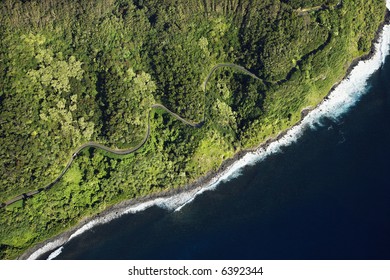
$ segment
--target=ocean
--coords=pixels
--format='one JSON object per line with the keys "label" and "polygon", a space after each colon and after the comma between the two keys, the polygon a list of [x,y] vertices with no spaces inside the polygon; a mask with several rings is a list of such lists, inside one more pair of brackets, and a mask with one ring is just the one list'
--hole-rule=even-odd
{"label": "ocean", "polygon": [[240,259],[390,259],[390,59],[388,55],[385,63],[365,81],[373,64],[365,63],[335,91],[335,96],[307,116],[301,126],[296,127],[275,145],[248,156],[205,191],[201,191],[174,206],[164,200],[129,210],[128,213],[103,224],[93,224],[74,235],[60,248],[41,255],[41,259]]}

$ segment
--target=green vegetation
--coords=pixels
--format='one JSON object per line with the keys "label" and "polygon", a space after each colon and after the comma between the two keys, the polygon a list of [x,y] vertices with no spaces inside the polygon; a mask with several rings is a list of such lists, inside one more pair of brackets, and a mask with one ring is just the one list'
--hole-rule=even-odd
{"label": "green vegetation", "polygon": [[[75,225],[84,217],[93,215],[120,201],[183,186],[212,170],[216,170],[223,161],[242,149],[255,146],[297,122],[304,107],[316,105],[343,76],[352,60],[369,52],[377,28],[385,15],[385,2],[381,0],[344,0],[340,1],[298,0],[242,0],[110,0],[82,1],[60,0],[3,0],[0,4],[0,201],[5,202],[16,196],[45,186],[58,176],[77,147],[88,141],[95,141],[114,148],[128,148],[136,146],[144,137],[147,125],[147,115],[152,104],[161,103],[184,118],[196,122],[206,117],[205,125],[196,129],[185,125],[160,109],[151,112],[151,136],[138,152],[125,156],[116,156],[91,148],[82,152],[65,175],[52,189],[40,193],[31,198],[0,209],[0,258],[15,258],[27,248]],[[228,67],[219,68],[211,75],[205,94],[201,86],[210,71],[217,63],[237,63],[260,77],[262,81]]]}

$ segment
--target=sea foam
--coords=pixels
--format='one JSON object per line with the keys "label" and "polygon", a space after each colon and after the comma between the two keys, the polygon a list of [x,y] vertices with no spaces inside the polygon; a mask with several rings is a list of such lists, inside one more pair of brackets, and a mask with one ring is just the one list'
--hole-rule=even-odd
{"label": "sea foam", "polygon": [[64,243],[64,240],[60,239],[58,239],[51,242],[50,242],[46,244],[37,250],[32,253],[27,259],[28,260],[34,260],[36,259],[43,254],[44,254],[60,246]]}
{"label": "sea foam", "polygon": [[[316,108],[309,112],[301,122],[290,129],[281,137],[277,140],[272,142],[266,147],[260,147],[256,150],[245,155],[240,159],[233,163],[217,176],[211,179],[209,183],[205,186],[186,191],[169,197],[157,198],[118,210],[97,218],[87,223],[75,231],[65,242],[61,239],[48,243],[30,255],[27,259],[36,259],[41,255],[54,249],[59,248],[50,255],[48,259],[53,259],[61,254],[64,245],[72,239],[97,225],[106,223],[125,214],[136,213],[155,206],[170,210],[179,211],[186,205],[194,200],[196,196],[206,191],[215,189],[221,182],[225,182],[240,175],[241,170],[246,166],[254,164],[265,159],[270,155],[280,152],[282,147],[285,147],[297,141],[307,128],[314,128],[321,125],[321,121],[325,118],[337,120],[353,106],[367,90],[367,81],[370,76],[383,65],[386,57],[389,53],[390,45],[390,25],[385,25],[382,30],[377,43],[375,43],[375,52],[369,60],[361,61],[357,64],[346,78],[329,94],[327,99],[321,102]],[[390,0],[386,0],[386,6],[390,11]]]}
{"label": "sea foam", "polygon": [[62,246],[56,250],[49,255],[47,259],[48,260],[52,260],[56,258],[57,256],[61,254],[64,247]]}

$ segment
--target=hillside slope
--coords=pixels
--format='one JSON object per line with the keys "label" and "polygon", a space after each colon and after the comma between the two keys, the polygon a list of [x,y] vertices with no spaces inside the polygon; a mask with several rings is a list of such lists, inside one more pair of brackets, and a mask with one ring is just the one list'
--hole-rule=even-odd
{"label": "hillside slope", "polygon": [[[385,15],[385,2],[377,0],[310,1],[306,0],[281,1],[277,0],[121,0],[73,1],[69,0],[21,1],[6,0],[0,4],[0,202],[4,202],[18,195],[44,187],[58,176],[75,150],[85,142],[94,141],[113,148],[131,148],[141,142],[147,128],[147,117],[153,104],[162,104],[186,120],[197,122],[205,118],[205,124],[199,128],[187,126],[161,110],[151,110],[151,134],[145,145],[138,152],[122,157],[90,148],[79,155],[61,180],[49,190],[0,209],[0,257],[13,258],[32,245],[71,227],[84,217],[93,215],[120,201],[183,186],[218,168],[223,161],[243,149],[255,146],[299,121],[301,109],[317,104],[344,75],[353,60],[369,52],[376,32]],[[204,92],[203,82],[217,63],[232,63],[242,66],[261,79],[256,79],[231,67],[220,67],[211,75]]]}

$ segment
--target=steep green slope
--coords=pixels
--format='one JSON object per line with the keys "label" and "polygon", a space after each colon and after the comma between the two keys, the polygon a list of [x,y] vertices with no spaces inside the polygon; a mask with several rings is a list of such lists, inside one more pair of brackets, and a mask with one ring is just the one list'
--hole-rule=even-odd
{"label": "steep green slope", "polygon": [[[317,104],[344,75],[352,60],[369,52],[372,40],[385,14],[385,2],[377,0],[309,1],[239,0],[147,0],[90,1],[49,0],[45,1],[1,1],[0,9],[0,202],[5,202],[18,195],[44,187],[57,177],[77,147],[88,141],[95,141],[114,148],[131,148],[143,140],[147,126],[147,117],[152,104],[161,103],[184,118],[194,122],[207,119],[201,128],[189,127],[159,109],[151,111],[151,136],[142,149],[123,158],[90,148],[78,156],[65,176],[52,188],[24,201],[0,209],[0,255],[4,258],[13,258],[29,247],[74,225],[84,217],[95,214],[120,201],[182,186],[219,167],[222,162],[240,150],[257,145],[297,122],[303,108]],[[202,85],[213,67],[219,63],[234,63],[244,67],[262,79],[256,79],[230,67],[219,68],[210,76],[205,93]]]}

